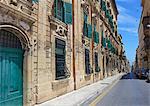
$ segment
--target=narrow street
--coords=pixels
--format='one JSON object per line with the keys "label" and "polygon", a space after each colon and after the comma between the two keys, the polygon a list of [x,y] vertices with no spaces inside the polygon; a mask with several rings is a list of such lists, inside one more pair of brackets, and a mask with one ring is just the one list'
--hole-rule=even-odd
{"label": "narrow street", "polygon": [[128,73],[127,75],[123,76],[119,82],[111,89],[107,95],[100,100],[98,100],[96,106],[150,106],[150,84],[145,81],[147,80],[141,80],[137,79],[133,73]]}

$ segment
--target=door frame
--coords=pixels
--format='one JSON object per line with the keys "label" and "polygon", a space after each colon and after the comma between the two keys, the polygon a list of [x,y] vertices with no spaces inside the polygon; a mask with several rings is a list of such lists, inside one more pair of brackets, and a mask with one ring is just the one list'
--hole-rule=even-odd
{"label": "door frame", "polygon": [[[32,99],[33,95],[32,91],[29,91],[31,90],[32,86],[32,60],[30,53],[31,48],[31,44],[29,39],[29,35],[26,34],[28,33],[26,33],[20,28],[19,28],[16,26],[9,24],[0,24],[0,30],[3,29],[12,33],[19,38],[20,41],[22,46],[22,50],[24,50],[24,53],[22,59],[23,57],[22,62],[22,70],[23,76],[22,74],[23,80],[23,106],[25,106],[30,103],[27,103],[30,101],[31,102],[31,106],[32,105],[36,103],[35,101],[33,102],[29,100],[31,99],[28,97],[31,97]],[[29,83],[30,81],[30,85]],[[30,90],[28,89],[30,88]]]}

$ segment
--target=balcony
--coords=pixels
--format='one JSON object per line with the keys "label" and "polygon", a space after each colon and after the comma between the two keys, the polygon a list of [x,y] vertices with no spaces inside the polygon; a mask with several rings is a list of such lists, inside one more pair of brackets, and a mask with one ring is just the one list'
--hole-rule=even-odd
{"label": "balcony", "polygon": [[150,36],[150,16],[147,16],[143,17],[143,22],[142,20],[143,25],[143,29],[144,35],[149,36]]}

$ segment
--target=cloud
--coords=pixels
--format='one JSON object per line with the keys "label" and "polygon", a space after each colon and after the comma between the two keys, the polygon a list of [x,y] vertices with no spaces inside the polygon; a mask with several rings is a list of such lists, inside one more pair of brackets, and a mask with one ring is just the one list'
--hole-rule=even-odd
{"label": "cloud", "polygon": [[117,7],[120,13],[123,12],[127,12],[127,9],[119,5]]}
{"label": "cloud", "polygon": [[118,23],[121,24],[128,24],[132,25],[137,26],[138,22],[139,19],[136,18],[130,14],[130,10],[123,7],[124,6],[119,5],[117,6],[120,14],[119,13],[118,19]]}
{"label": "cloud", "polygon": [[133,16],[126,13],[123,13],[118,16],[118,21],[121,25],[122,23],[125,24],[129,24],[136,25],[137,24],[137,20],[139,20]]}
{"label": "cloud", "polygon": [[117,28],[121,31],[132,33],[137,34],[137,28],[131,27],[133,28],[129,27],[131,28],[123,27],[122,27]]}

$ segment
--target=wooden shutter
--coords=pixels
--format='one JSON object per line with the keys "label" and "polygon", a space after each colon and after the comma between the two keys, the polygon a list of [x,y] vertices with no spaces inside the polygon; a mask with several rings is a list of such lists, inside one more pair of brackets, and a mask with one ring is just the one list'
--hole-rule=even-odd
{"label": "wooden shutter", "polygon": [[89,24],[87,25],[88,29],[88,37],[91,38],[92,38],[92,25]]}
{"label": "wooden shutter", "polygon": [[32,0],[32,3],[38,3],[40,1],[38,0]]}
{"label": "wooden shutter", "polygon": [[96,32],[96,42],[98,45],[99,41],[99,34],[100,33]]}
{"label": "wooden shutter", "polygon": [[72,24],[72,4],[65,2],[64,3],[64,22],[67,24]]}
{"label": "wooden shutter", "polygon": [[55,17],[60,20],[63,21],[64,20],[63,17],[63,13],[64,15],[63,11],[64,13],[63,8],[63,1],[61,0],[55,0],[54,2],[55,8],[54,9],[55,13]]}

